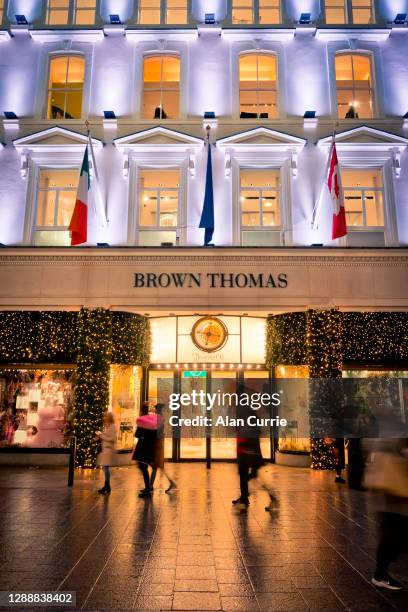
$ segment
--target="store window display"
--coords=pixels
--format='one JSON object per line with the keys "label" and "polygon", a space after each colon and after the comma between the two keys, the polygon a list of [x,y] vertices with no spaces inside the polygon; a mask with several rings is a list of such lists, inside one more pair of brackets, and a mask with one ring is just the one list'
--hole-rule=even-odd
{"label": "store window display", "polygon": [[37,448],[57,448],[67,446],[72,431],[73,409],[73,398],[72,385],[73,369],[56,370],[18,369],[0,370],[0,446],[21,446]]}

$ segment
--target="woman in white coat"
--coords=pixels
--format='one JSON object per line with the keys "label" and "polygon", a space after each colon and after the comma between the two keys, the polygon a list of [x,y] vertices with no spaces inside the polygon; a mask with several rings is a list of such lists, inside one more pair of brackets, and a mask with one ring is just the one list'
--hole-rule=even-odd
{"label": "woman in white coat", "polygon": [[114,422],[114,417],[112,412],[106,412],[104,416],[104,427],[102,432],[96,432],[96,434],[101,441],[102,447],[102,451],[97,458],[97,464],[103,467],[105,482],[104,487],[98,490],[98,493],[103,494],[111,492],[110,481],[110,466],[113,465],[116,439],[116,430]]}

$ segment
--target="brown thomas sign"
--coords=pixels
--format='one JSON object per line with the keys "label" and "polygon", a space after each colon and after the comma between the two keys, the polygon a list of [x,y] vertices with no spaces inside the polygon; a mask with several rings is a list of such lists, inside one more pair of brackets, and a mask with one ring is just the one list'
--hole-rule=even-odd
{"label": "brown thomas sign", "polygon": [[201,287],[204,283],[210,288],[278,288],[285,289],[288,285],[288,281],[287,274],[283,273],[273,274],[234,273],[212,272],[204,274],[200,273],[169,273],[163,272],[158,274],[150,272],[145,273],[134,273],[134,288],[167,288],[171,287],[186,288]]}

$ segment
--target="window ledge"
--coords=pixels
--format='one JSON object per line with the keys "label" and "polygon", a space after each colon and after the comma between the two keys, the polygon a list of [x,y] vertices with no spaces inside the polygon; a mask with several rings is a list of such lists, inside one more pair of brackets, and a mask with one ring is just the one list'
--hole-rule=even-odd
{"label": "window ledge", "polygon": [[96,42],[104,39],[104,34],[103,30],[98,28],[92,29],[69,29],[71,28],[57,29],[40,29],[30,30],[30,33],[33,39],[36,39],[42,42],[58,42],[62,40],[73,40],[81,42]]}
{"label": "window ledge", "polygon": [[331,27],[326,28],[318,27],[316,33],[316,38],[325,41],[341,41],[355,39],[364,41],[379,42],[387,40],[391,33],[391,29],[372,26],[367,26],[363,28],[357,27],[359,28],[347,26],[344,28],[335,28]]}

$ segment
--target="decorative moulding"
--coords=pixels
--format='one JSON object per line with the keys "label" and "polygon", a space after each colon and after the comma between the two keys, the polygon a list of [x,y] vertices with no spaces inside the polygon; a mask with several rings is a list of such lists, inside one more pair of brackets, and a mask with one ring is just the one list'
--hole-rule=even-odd
{"label": "decorative moulding", "polygon": [[102,29],[93,29],[89,30],[79,29],[68,30],[62,29],[56,29],[48,30],[42,29],[40,30],[34,29],[30,31],[31,36],[34,40],[36,39],[40,42],[59,42],[63,39],[78,42],[92,42],[90,43],[101,41],[104,39],[104,33]]}
{"label": "decorative moulding", "polygon": [[130,161],[134,160],[137,162],[149,164],[158,166],[168,162],[180,164],[187,159],[188,163],[189,172],[191,176],[195,176],[195,155],[203,146],[203,139],[191,136],[187,134],[166,128],[162,126],[159,126],[145,130],[123,137],[118,138],[114,140],[115,147],[123,154],[123,175],[126,179],[129,174]]}
{"label": "decorative moulding", "polygon": [[264,160],[266,154],[268,159],[280,165],[289,159],[292,176],[297,176],[297,161],[298,153],[302,150],[306,143],[305,139],[280,132],[264,127],[259,127],[223,138],[217,141],[217,147],[224,151],[225,155],[225,175],[229,176],[231,172],[231,158],[236,159],[240,164],[251,163],[255,163]]}
{"label": "decorative moulding", "polygon": [[[359,127],[336,134],[336,147],[340,157],[340,161],[346,161],[368,165],[378,163],[384,163],[391,159],[394,175],[397,179],[401,173],[401,154],[406,148],[408,144],[408,138],[366,126],[359,126]],[[328,148],[331,144],[332,136],[328,136],[318,141],[319,146]]]}
{"label": "decorative moulding", "polygon": [[318,28],[316,31],[316,38],[326,41],[331,42],[335,41],[356,40],[368,42],[379,42],[387,40],[391,33],[391,29],[368,28],[364,29],[344,28],[339,29],[325,28]]}
{"label": "decorative moulding", "polygon": [[[84,153],[84,148],[88,142],[88,136],[57,126],[16,139],[13,141],[13,145],[20,154],[21,158],[20,165],[20,171],[23,178],[27,177],[30,159],[40,164],[51,163],[67,163],[79,164]],[[95,150],[101,149],[103,145],[101,141],[93,138],[92,143]],[[91,177],[93,170],[91,160],[90,165]]]}

